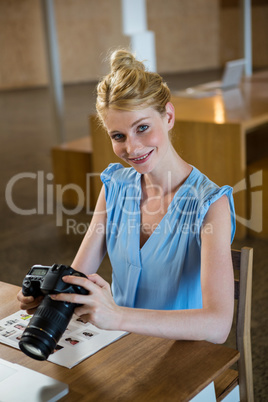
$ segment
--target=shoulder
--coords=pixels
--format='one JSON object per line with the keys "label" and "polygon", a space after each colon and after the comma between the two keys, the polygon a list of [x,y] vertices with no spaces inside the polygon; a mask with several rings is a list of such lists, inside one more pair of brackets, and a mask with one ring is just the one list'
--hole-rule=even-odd
{"label": "shoulder", "polygon": [[125,168],[122,164],[118,163],[111,163],[101,174],[101,180],[104,184],[112,182],[119,184],[126,183],[131,183],[139,178],[139,174],[132,168]]}
{"label": "shoulder", "polygon": [[216,222],[221,223],[222,226],[226,221],[230,222],[230,204],[227,195],[224,194],[214,202],[212,203],[207,212],[205,216],[203,221],[203,225],[206,225],[207,223]]}
{"label": "shoulder", "polygon": [[195,168],[194,167],[188,181],[189,191],[196,202],[195,204],[197,208],[197,218],[200,225],[201,226],[209,220],[216,220],[218,221],[223,219],[228,220],[231,218],[231,239],[233,239],[235,231],[235,213],[233,195],[232,196],[233,191],[232,187],[225,185],[220,187],[212,181],[205,175]]}
{"label": "shoulder", "polygon": [[220,187],[208,178],[205,174],[201,173],[197,168],[193,168],[192,175],[190,182],[190,190],[193,195],[198,199],[199,207],[207,209],[215,202],[225,195],[225,199],[228,199],[231,204],[233,203],[233,199],[232,195],[233,191],[232,187],[225,185]]}
{"label": "shoulder", "polygon": [[196,196],[200,202],[204,202],[214,194],[218,192],[219,188],[219,186],[212,181],[204,174],[200,172],[197,168],[193,167],[193,169],[189,177],[189,181],[190,189],[194,196]]}

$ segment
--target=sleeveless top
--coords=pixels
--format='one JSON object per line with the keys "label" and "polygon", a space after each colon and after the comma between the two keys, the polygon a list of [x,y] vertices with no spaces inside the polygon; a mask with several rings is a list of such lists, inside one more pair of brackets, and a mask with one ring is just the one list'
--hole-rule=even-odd
{"label": "sleeveless top", "polygon": [[140,249],[140,219],[141,175],[133,168],[124,168],[120,163],[109,165],[100,176],[104,185],[107,210],[106,239],[107,250],[112,266],[112,291],[115,302],[119,305],[129,307],[166,310],[191,309],[202,308],[202,298],[200,272],[201,262],[201,229],[203,220],[211,204],[225,194],[229,200],[232,227],[231,240],[233,240],[235,229],[235,213],[231,187],[225,186],[220,188],[194,167],[184,183],[177,191],[168,208],[167,212],[144,245]]}

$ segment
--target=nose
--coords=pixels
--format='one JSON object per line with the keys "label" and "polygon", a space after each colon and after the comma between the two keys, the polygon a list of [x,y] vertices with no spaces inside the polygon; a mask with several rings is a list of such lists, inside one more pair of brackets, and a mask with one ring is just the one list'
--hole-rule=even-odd
{"label": "nose", "polygon": [[142,147],[142,146],[136,137],[129,136],[126,141],[125,144],[125,149],[126,151],[129,156],[134,156],[138,155],[139,151]]}

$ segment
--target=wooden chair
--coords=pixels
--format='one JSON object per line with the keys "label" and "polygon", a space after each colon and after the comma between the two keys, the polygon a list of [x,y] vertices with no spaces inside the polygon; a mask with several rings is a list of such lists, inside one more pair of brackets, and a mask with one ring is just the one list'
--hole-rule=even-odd
{"label": "wooden chair", "polygon": [[254,402],[253,385],[252,356],[251,353],[251,337],[250,333],[251,319],[252,278],[253,256],[253,248],[243,247],[240,251],[236,250],[232,250],[232,256],[235,279],[235,300],[237,300],[236,327],[236,346],[240,354],[240,358],[238,362],[238,370],[228,369],[215,381],[215,389],[217,401],[221,401],[239,384],[240,402]]}

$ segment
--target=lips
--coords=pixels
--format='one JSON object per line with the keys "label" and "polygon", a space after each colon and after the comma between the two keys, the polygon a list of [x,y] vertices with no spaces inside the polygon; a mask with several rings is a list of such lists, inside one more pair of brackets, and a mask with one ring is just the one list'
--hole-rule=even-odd
{"label": "lips", "polygon": [[149,152],[136,158],[129,158],[130,161],[134,163],[138,164],[146,162],[149,158],[153,151],[153,150]]}

